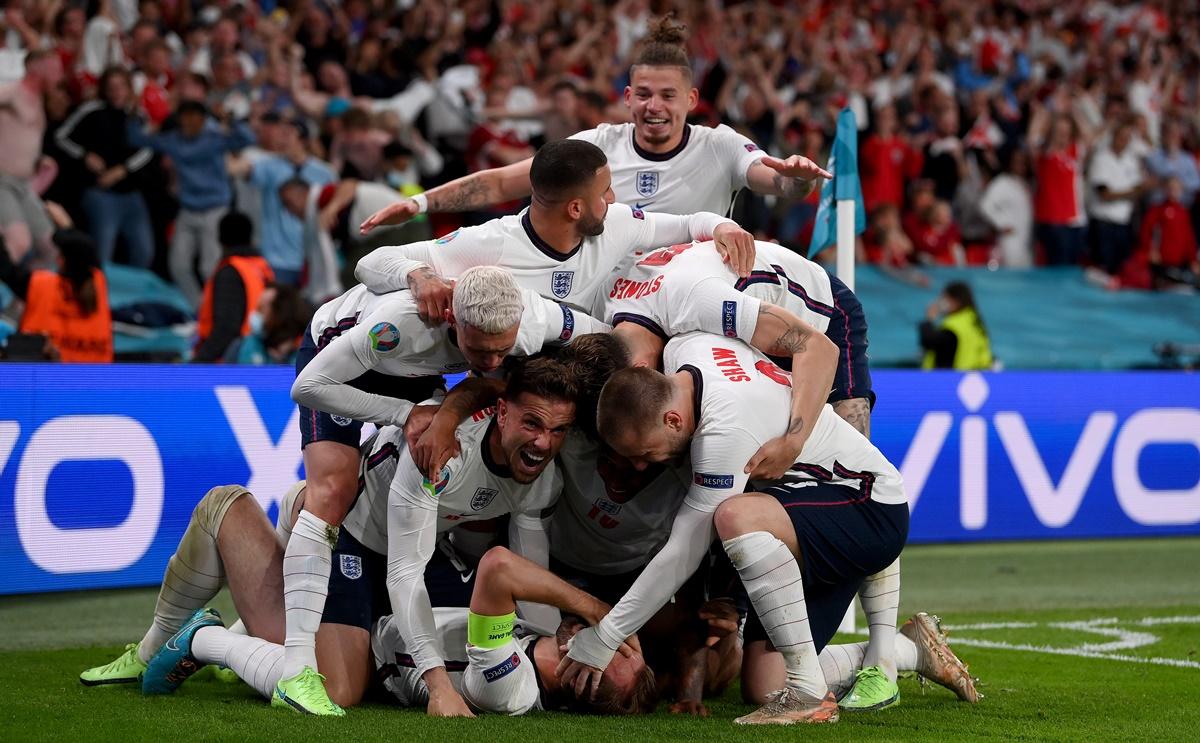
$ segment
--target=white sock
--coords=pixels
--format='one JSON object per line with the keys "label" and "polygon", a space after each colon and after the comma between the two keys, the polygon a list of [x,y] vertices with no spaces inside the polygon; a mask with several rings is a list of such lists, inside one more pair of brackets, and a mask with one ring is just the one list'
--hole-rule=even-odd
{"label": "white sock", "polygon": [[897,676],[895,643],[897,634],[896,627],[900,590],[900,577],[899,558],[882,571],[866,578],[859,592],[860,600],[867,620],[869,632],[869,645],[863,662],[864,666],[880,666],[893,682]]}
{"label": "white sock", "polygon": [[[826,681],[833,693],[839,698],[853,686],[858,671],[865,665],[864,659],[868,652],[868,642],[828,645],[820,652],[819,661]],[[896,663],[898,672],[912,672],[918,670],[918,650],[916,645],[906,637],[897,633],[895,637]]]}
{"label": "white sock", "polygon": [[248,631],[246,629],[243,621],[239,618],[235,623],[228,628],[228,631],[235,634],[244,635],[248,635]]}
{"label": "white sock", "polygon": [[848,644],[828,645],[819,653],[819,660],[824,677],[832,693],[839,699],[853,687],[857,673],[862,667],[867,646],[866,642]]}
{"label": "white sock", "polygon": [[327,594],[332,548],[330,538],[337,530],[304,509],[297,519],[286,548],[283,563],[285,614],[285,658],[283,676],[289,678],[299,673],[306,665],[316,669],[315,635],[319,627]]}
{"label": "white sock", "polygon": [[207,530],[197,517],[199,508],[194,513],[176,550],[169,560],[156,602],[153,622],[138,646],[138,654],[143,662],[148,662],[167,639],[171,637],[195,611],[207,605],[218,592],[223,582],[223,569],[215,538],[216,529]]}
{"label": "white sock", "polygon": [[783,655],[787,672],[787,685],[807,697],[817,700],[824,698],[828,690],[815,649],[807,613],[799,564],[785,544],[769,533],[759,531],[724,540],[723,546],[739,575],[755,610],[773,646]]}
{"label": "white sock", "polygon": [[191,652],[201,662],[226,666],[265,697],[270,698],[279,680],[284,677],[282,670],[285,651],[282,646],[254,637],[234,633],[220,627],[213,626],[198,629],[193,638]]}

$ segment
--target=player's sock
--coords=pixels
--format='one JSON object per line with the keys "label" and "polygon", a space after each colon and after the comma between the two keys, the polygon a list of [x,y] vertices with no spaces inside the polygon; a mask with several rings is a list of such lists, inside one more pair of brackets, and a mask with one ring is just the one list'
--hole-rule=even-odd
{"label": "player's sock", "polygon": [[839,700],[854,686],[857,672],[862,668],[867,646],[866,642],[849,644],[827,645],[818,656],[823,675],[830,690]]}
{"label": "player's sock", "polygon": [[316,670],[315,635],[319,626],[327,594],[332,548],[338,530],[304,509],[297,519],[286,548],[283,564],[286,633],[283,678],[290,678],[308,666]]}
{"label": "player's sock", "polygon": [[916,644],[911,640],[903,635],[897,634],[895,641],[897,670],[900,672],[910,672],[917,671],[919,667],[919,650]]}
{"label": "player's sock", "polygon": [[229,667],[244,681],[265,697],[271,698],[277,683],[283,676],[282,671],[285,651],[282,646],[258,638],[237,634],[220,627],[206,627],[197,631],[193,637],[191,649],[192,654],[199,662]]}
{"label": "player's sock", "polygon": [[812,637],[804,598],[802,577],[799,565],[786,545],[771,534],[760,531],[742,535],[722,542],[725,550],[738,573],[771,643],[783,655],[787,671],[787,685],[811,700],[821,700],[828,692]]}
{"label": "player's sock", "polygon": [[217,545],[217,536],[222,521],[230,505],[239,497],[249,492],[239,486],[227,486],[211,489],[197,505],[176,551],[169,560],[155,608],[154,620],[138,647],[138,654],[143,662],[148,662],[158,650],[187,620],[197,610],[207,605],[219,590],[223,582],[223,568]]}
{"label": "player's sock", "polygon": [[235,634],[244,635],[248,635],[248,632],[245,627],[244,622],[239,618],[235,623],[228,628],[228,631]]}
{"label": "player's sock", "polygon": [[869,628],[869,642],[866,656],[862,663],[866,666],[879,666],[893,682],[897,676],[896,643],[897,632],[896,627],[900,589],[900,577],[899,558],[882,571],[866,578],[860,589],[859,595]]}

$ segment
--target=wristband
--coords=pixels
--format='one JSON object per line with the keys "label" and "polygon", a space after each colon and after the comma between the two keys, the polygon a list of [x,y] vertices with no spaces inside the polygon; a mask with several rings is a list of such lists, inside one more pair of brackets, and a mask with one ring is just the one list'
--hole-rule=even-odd
{"label": "wristband", "polygon": [[421,214],[426,213],[428,209],[428,203],[426,194],[422,192],[409,197],[417,204],[418,208],[417,214]]}
{"label": "wristband", "polygon": [[511,637],[516,616],[515,612],[500,616],[490,616],[480,615],[468,611],[468,643],[474,646],[485,649],[493,649],[505,645]]}

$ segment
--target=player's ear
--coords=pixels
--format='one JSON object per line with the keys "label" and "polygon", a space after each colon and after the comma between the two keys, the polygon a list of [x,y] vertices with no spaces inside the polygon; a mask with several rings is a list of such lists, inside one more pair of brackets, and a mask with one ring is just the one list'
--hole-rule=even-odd
{"label": "player's ear", "polygon": [[631,86],[626,86],[623,93],[624,102],[627,107],[631,107],[632,101],[633,92]]}
{"label": "player's ear", "polygon": [[496,417],[497,423],[503,423],[507,416],[507,404],[504,398],[498,398],[496,404]]}
{"label": "player's ear", "polygon": [[443,312],[443,318],[444,322],[448,323],[452,327],[456,326],[456,322],[451,308],[446,308]]}
{"label": "player's ear", "polygon": [[567,202],[566,207],[569,217],[574,220],[577,220],[583,216],[583,200],[580,198],[573,198]]}
{"label": "player's ear", "polygon": [[666,426],[673,431],[681,431],[683,426],[682,418],[676,410],[668,409],[663,416],[663,421]]}
{"label": "player's ear", "polygon": [[691,112],[695,110],[699,101],[699,93],[697,88],[693,87],[689,90],[688,97],[688,111]]}

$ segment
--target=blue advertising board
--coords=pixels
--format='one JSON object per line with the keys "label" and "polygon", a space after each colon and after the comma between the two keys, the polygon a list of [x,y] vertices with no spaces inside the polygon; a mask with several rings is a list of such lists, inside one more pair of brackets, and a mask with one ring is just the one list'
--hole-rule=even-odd
{"label": "blue advertising board", "polygon": [[[288,393],[294,374],[288,368],[28,365],[0,365],[0,594],[157,584],[196,503],[213,485],[245,484],[273,517],[284,492],[302,473],[297,413]],[[1168,373],[1032,373],[970,374],[879,371],[873,375],[879,399],[873,417],[872,439],[902,471],[913,510],[910,542],[1200,534],[1200,376]]]}

